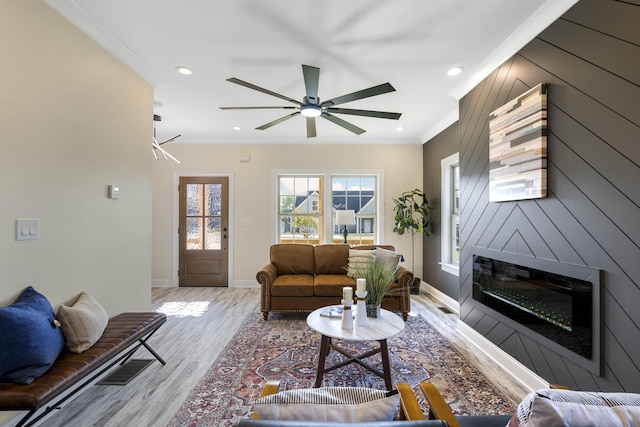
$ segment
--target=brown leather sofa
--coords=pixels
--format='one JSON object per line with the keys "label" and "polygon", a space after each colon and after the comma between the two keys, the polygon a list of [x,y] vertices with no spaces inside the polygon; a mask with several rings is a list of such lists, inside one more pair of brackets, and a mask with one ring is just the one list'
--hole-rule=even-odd
{"label": "brown leather sofa", "polygon": [[[319,245],[301,244],[275,244],[270,247],[270,262],[257,272],[256,278],[261,287],[261,310],[266,321],[270,312],[309,312],[324,306],[340,304],[343,286],[352,286],[355,293],[355,280],[347,275],[347,269],[350,249],[371,250],[377,247],[394,251],[393,245],[372,245],[352,247],[346,244],[323,244]],[[399,266],[393,286],[394,292],[382,302],[382,308],[395,312],[402,313],[403,319],[407,319],[410,308],[410,298],[409,285],[413,282],[414,274],[402,266]]]}

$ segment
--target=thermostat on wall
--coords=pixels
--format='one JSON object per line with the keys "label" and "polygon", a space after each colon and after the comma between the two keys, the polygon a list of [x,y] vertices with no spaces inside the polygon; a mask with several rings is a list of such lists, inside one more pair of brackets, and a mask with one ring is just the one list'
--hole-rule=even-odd
{"label": "thermostat on wall", "polygon": [[120,186],[110,185],[108,187],[108,194],[109,198],[114,199],[119,199],[121,195],[120,190]]}

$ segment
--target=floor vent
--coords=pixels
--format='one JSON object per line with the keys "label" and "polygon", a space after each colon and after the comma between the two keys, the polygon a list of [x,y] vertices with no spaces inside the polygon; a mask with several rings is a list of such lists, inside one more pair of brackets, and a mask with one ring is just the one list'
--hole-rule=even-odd
{"label": "floor vent", "polygon": [[95,384],[99,385],[118,385],[122,386],[127,384],[153,362],[155,359],[131,359],[131,360],[119,368]]}
{"label": "floor vent", "polygon": [[436,308],[440,309],[439,310],[447,314],[452,314],[455,313],[448,308],[444,306],[440,306]]}

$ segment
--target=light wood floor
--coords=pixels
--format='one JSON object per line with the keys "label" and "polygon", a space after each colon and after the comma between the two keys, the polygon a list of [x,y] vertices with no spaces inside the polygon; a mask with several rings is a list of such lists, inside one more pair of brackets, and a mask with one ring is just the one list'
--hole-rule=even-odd
{"label": "light wood floor", "polygon": [[[152,292],[153,309],[167,312],[168,320],[148,342],[168,362],[165,367],[156,361],[126,386],[89,386],[61,410],[43,420],[40,425],[50,427],[125,426],[148,427],[165,426],[186,399],[193,388],[222,351],[249,313],[259,310],[259,289],[213,288],[154,288]],[[429,297],[424,293],[412,296],[412,313],[423,317],[444,335],[471,363],[477,367],[515,402],[520,401],[527,391],[518,388],[499,367],[465,343],[456,330],[456,315],[444,311]],[[146,350],[139,350],[134,358],[153,358]]]}

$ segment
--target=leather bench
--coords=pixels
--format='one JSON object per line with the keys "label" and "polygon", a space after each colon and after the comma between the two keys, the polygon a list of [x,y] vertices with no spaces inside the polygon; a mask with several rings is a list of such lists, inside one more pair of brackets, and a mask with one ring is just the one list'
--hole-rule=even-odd
{"label": "leather bench", "polygon": [[[65,350],[56,360],[49,370],[29,384],[17,384],[0,380],[0,411],[29,411],[16,426],[28,426],[32,425],[118,363],[124,364],[142,345],[151,352],[163,365],[167,364],[146,342],[159,327],[166,322],[166,315],[154,312],[132,312],[117,315],[110,319],[107,326],[99,340],[89,349],[81,353],[73,353]],[[47,404],[47,408],[35,418],[29,419]],[[55,400],[60,395],[60,399]]]}

